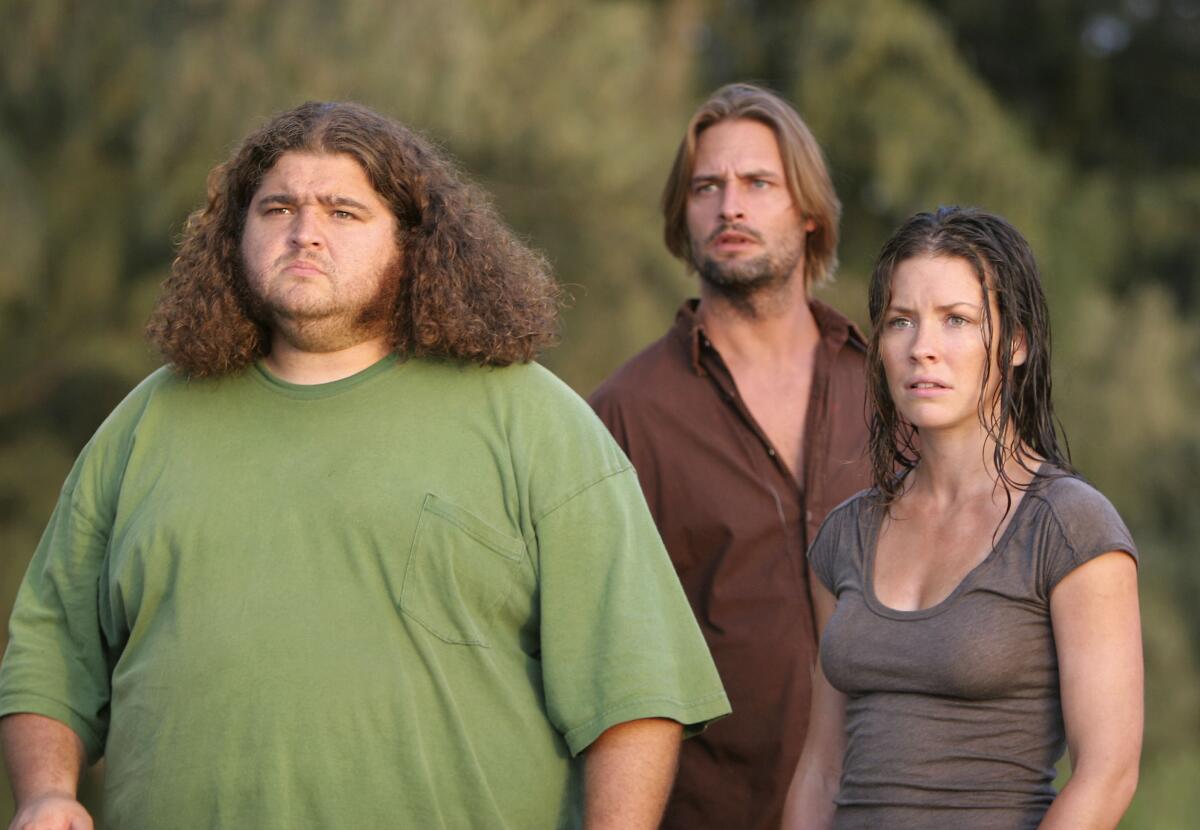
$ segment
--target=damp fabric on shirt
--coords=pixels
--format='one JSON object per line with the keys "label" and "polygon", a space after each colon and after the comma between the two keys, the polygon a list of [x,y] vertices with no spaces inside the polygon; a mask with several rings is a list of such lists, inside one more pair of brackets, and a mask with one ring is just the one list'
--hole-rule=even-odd
{"label": "damp fabric on shirt", "polygon": [[906,612],[885,607],[875,596],[872,580],[876,541],[884,513],[871,490],[858,494],[830,514],[808,554],[815,574],[838,600],[820,643],[820,661],[830,684],[847,695],[846,724],[847,741],[835,824],[836,828],[979,828],[983,830],[1036,827],[1055,796],[1055,766],[1066,748],[1057,663],[1050,613],[1050,592],[1067,573],[1094,557],[1115,550],[1138,556],[1127,528],[1106,498],[1078,477],[1060,475],[1044,466],[987,558],[971,571],[948,597],[930,608]]}

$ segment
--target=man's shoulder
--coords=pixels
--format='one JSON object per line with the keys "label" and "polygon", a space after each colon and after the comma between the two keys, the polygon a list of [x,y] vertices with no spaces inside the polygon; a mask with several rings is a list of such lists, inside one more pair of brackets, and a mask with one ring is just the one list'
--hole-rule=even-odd
{"label": "man's shoulder", "polygon": [[[102,489],[118,477],[125,464],[137,437],[143,430],[143,425],[152,410],[161,410],[160,402],[164,395],[169,396],[177,389],[187,389],[187,382],[168,367],[161,367],[139,382],[99,425],[79,455],[65,485],[65,489],[73,489],[79,480],[87,481],[90,486]],[[168,414],[161,418],[168,423],[171,419]]]}
{"label": "man's shoulder", "polygon": [[814,298],[809,303],[822,337],[836,343],[845,353],[865,359],[867,348],[867,341],[865,335],[851,319],[833,306]]}
{"label": "man's shoulder", "polygon": [[152,396],[160,391],[170,389],[182,389],[187,387],[189,383],[188,379],[168,365],[163,365],[154,370],[139,382],[130,392],[128,398],[133,399]]}
{"label": "man's shoulder", "polygon": [[187,381],[168,366],[162,366],[152,372],[136,385],[114,409],[101,425],[98,434],[118,428],[132,420],[139,420],[149,406],[159,397],[187,387]]}
{"label": "man's shoulder", "polygon": [[502,366],[483,366],[447,361],[433,368],[434,373],[442,373],[446,381],[453,386],[463,389],[468,396],[481,395],[497,403],[505,402],[509,405],[536,411],[544,407],[573,409],[576,405],[586,410],[582,398],[564,380],[542,364],[533,361]]}
{"label": "man's shoulder", "polygon": [[536,362],[527,362],[498,367],[444,363],[431,369],[441,376],[441,383],[432,391],[444,405],[457,411],[456,419],[492,422],[502,427],[511,440],[546,442],[562,440],[582,447],[598,438],[608,441],[609,436],[590,407],[574,389],[549,369]]}
{"label": "man's shoulder", "polygon": [[595,409],[610,405],[621,405],[640,400],[651,400],[661,397],[669,397],[672,389],[692,373],[684,345],[679,340],[678,333],[673,328],[629,359],[617,369],[587,398]]}

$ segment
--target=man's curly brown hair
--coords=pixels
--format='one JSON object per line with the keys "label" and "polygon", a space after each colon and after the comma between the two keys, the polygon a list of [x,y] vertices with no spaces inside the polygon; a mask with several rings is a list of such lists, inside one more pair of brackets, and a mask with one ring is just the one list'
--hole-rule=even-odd
{"label": "man's curly brown hair", "polygon": [[241,259],[241,241],[249,204],[265,175],[286,151],[353,155],[396,218],[401,277],[389,332],[390,347],[400,356],[440,356],[494,366],[529,361],[556,339],[560,291],[544,258],[523,244],[502,221],[485,192],[462,178],[454,164],[428,141],[406,127],[358,104],[309,102],[276,117],[241,143],[230,159],[214,168],[207,178],[207,204],[188,217],[178,254],[147,326],[147,336],[179,373],[192,377],[218,376],[238,371],[270,351],[269,324],[255,314]]}

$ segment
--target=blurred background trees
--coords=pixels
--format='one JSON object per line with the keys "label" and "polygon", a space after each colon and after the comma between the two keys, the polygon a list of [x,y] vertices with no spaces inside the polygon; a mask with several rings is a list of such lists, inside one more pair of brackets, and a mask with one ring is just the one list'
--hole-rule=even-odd
{"label": "blurred background trees", "polygon": [[551,258],[575,299],[565,314],[562,345],[544,360],[584,395],[621,361],[663,332],[692,284],[661,244],[657,198],[687,116],[711,89],[732,79],[763,81],[794,101],[826,148],[845,207],[840,277],[824,296],[863,323],[869,265],[886,235],[909,213],[945,203],[981,205],[1005,215],[1027,234],[1041,258],[1055,321],[1057,399],[1078,465],[1120,508],[1141,546],[1149,712],[1142,784],[1125,827],[1186,827],[1200,810],[1200,609],[1200,510],[1200,211],[1200,0],[406,0],[289,0],[109,0],[0,0],[0,520],[0,638],[22,573],[73,457],[114,404],[158,361],[139,336],[186,214],[201,202],[206,172],[269,114],[308,99],[357,99],[430,133],[491,190],[508,221]]}

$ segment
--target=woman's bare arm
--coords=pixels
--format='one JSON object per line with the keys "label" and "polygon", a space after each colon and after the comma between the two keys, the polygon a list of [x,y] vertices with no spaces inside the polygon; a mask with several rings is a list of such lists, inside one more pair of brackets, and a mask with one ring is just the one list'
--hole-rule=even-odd
{"label": "woman's bare arm", "polygon": [[1135,562],[1129,555],[1115,550],[1091,560],[1068,574],[1051,593],[1051,614],[1058,658],[1063,711],[1073,773],[1041,823],[1041,830],[1115,828],[1131,801],[1137,783],[1143,724],[1143,666]]}

